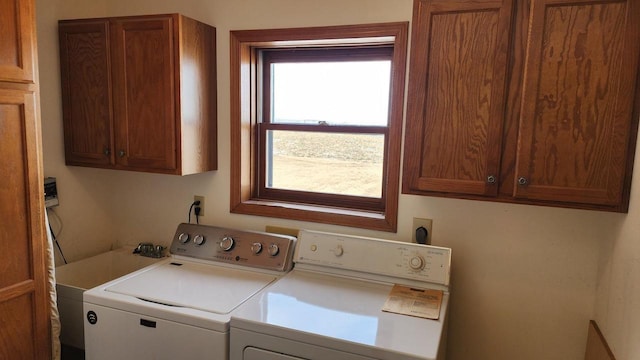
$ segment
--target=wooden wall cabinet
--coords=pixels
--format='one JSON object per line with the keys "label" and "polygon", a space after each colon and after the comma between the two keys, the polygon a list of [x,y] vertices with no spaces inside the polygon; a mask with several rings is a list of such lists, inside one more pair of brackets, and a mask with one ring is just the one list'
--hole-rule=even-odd
{"label": "wooden wall cabinet", "polygon": [[216,58],[215,28],[177,14],[95,19],[63,20],[59,22],[61,70],[66,164],[73,165],[183,175],[217,170]]}
{"label": "wooden wall cabinet", "polygon": [[0,359],[51,359],[50,314],[46,261],[47,240],[45,231],[41,132],[39,100],[34,4],[34,0],[0,0],[0,172],[3,181],[0,190],[0,238],[2,245],[0,256]]}
{"label": "wooden wall cabinet", "polygon": [[32,20],[34,6],[31,1],[6,0],[2,2],[2,11],[0,14],[0,31],[1,36],[0,43],[0,81],[19,83],[34,83],[35,54],[35,33],[32,31],[34,26]]}
{"label": "wooden wall cabinet", "polygon": [[633,0],[610,1],[544,0],[517,1],[513,0],[415,0],[414,10],[403,185],[404,193],[627,212],[640,104],[638,73],[639,64],[640,2]]}

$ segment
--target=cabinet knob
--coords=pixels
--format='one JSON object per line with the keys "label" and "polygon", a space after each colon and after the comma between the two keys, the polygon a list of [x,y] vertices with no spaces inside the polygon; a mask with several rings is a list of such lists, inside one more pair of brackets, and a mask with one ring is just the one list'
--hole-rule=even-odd
{"label": "cabinet knob", "polygon": [[522,186],[526,185],[528,184],[528,180],[524,177],[519,177],[518,180],[518,184]]}
{"label": "cabinet knob", "polygon": [[490,184],[495,184],[496,182],[496,177],[493,175],[489,175],[487,178],[487,183]]}
{"label": "cabinet knob", "polygon": [[110,154],[111,153],[109,148],[105,148],[103,153],[104,153],[105,156],[109,156]]}
{"label": "cabinet knob", "polygon": [[118,154],[120,157],[124,157],[126,154],[127,153],[123,150],[120,150]]}

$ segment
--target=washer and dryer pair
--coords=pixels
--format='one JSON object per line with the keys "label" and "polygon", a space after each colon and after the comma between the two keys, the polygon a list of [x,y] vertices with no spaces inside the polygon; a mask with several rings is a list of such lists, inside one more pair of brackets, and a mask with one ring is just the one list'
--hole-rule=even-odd
{"label": "washer and dryer pair", "polygon": [[[84,293],[86,359],[153,359],[276,360],[308,359],[313,360],[362,360],[366,359],[421,360],[443,359],[445,349],[451,250],[444,248],[302,230],[297,240],[286,236],[190,224],[180,224],[173,238],[170,258],[92,289]],[[394,285],[402,285],[420,291],[427,289],[441,291],[442,296],[435,320],[382,311]]]}

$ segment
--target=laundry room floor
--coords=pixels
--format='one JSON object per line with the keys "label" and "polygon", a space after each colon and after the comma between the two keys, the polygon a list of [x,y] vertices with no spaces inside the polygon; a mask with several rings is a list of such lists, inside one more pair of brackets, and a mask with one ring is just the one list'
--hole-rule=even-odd
{"label": "laundry room floor", "polygon": [[85,354],[84,350],[73,347],[72,346],[62,345],[61,354],[61,360],[85,360]]}

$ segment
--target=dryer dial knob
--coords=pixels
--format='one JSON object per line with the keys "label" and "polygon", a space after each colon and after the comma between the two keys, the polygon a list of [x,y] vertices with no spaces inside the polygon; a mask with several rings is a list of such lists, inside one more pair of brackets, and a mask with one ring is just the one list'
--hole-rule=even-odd
{"label": "dryer dial knob", "polygon": [[420,256],[413,256],[409,261],[409,265],[411,269],[416,270],[422,270],[424,267],[424,259]]}
{"label": "dryer dial knob", "polygon": [[342,246],[343,245],[337,245],[332,251],[336,257],[339,257],[343,255],[344,254],[344,250]]}
{"label": "dryer dial knob", "polygon": [[189,234],[185,233],[181,233],[178,238],[179,242],[183,244],[187,243],[189,240]]}
{"label": "dryer dial knob", "polygon": [[193,242],[198,246],[199,246],[205,243],[206,240],[205,239],[203,235],[195,235],[193,239]]}
{"label": "dryer dial knob", "polygon": [[269,255],[274,256],[278,255],[279,251],[279,248],[277,244],[273,243],[268,246],[268,251]]}
{"label": "dryer dial knob", "polygon": [[230,251],[233,247],[235,243],[235,240],[230,236],[224,236],[219,245],[222,250],[225,251]]}
{"label": "dryer dial knob", "polygon": [[263,248],[262,243],[256,242],[251,245],[251,250],[254,254],[258,254],[261,253],[262,249]]}

